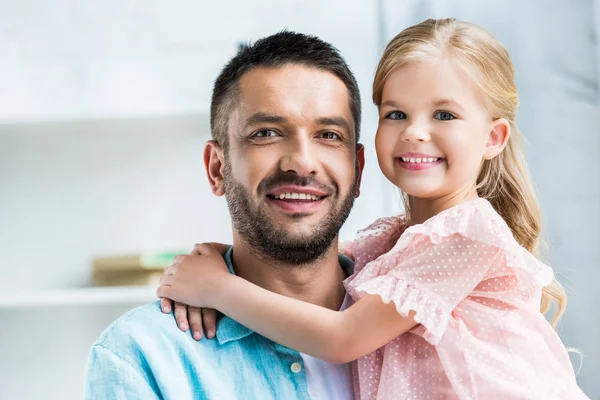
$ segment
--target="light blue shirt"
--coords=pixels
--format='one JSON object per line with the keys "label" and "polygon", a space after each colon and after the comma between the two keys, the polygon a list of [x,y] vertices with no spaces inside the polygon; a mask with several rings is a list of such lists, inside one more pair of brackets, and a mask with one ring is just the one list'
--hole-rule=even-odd
{"label": "light blue shirt", "polygon": [[[177,327],[172,314],[163,314],[159,301],[136,308],[125,314],[107,328],[92,347],[88,361],[85,385],[86,399],[106,400],[111,399],[139,399],[147,400],[162,399],[185,400],[217,399],[221,400],[234,399],[309,399],[305,369],[301,355],[296,351],[273,342],[225,316],[219,321],[216,339],[194,341],[189,332],[182,332]],[[349,259],[340,254],[340,265],[349,274],[354,266]],[[230,271],[234,274],[230,251],[224,256]]]}

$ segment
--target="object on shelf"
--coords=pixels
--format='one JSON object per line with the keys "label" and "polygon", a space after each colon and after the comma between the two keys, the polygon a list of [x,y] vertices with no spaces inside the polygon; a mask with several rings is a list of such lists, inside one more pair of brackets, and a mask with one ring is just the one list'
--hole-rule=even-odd
{"label": "object on shelf", "polygon": [[168,252],[146,253],[138,255],[114,257],[98,257],[93,260],[93,270],[92,274],[93,284],[97,286],[158,286],[160,278],[165,267],[169,265],[177,255],[186,253],[183,251],[178,252]]}

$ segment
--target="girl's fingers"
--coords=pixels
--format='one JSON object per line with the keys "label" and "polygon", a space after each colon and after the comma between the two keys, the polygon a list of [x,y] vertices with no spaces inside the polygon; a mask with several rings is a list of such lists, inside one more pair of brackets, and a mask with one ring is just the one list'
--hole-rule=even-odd
{"label": "girl's fingers", "polygon": [[164,269],[163,276],[174,276],[175,274],[176,269],[174,265],[175,264],[171,264]]}
{"label": "girl's fingers", "polygon": [[215,337],[216,331],[216,310],[208,308],[202,308],[202,317],[203,323],[207,338],[211,339]]}
{"label": "girl's fingers", "polygon": [[200,244],[199,243],[195,243],[193,247],[189,254],[194,255],[201,255],[199,248]]}
{"label": "girl's fingers", "polygon": [[187,331],[188,327],[187,310],[187,306],[184,304],[177,302],[176,301],[174,306],[175,310],[174,313],[177,324],[177,325],[183,332]]}
{"label": "girl's fingers", "polygon": [[201,340],[203,333],[203,322],[202,318],[201,309],[197,307],[188,306],[187,312],[188,314],[188,319],[192,336],[196,340]]}
{"label": "girl's fingers", "polygon": [[206,244],[208,244],[212,246],[223,256],[225,255],[231,246],[227,244],[220,243],[214,242],[209,242]]}
{"label": "girl's fingers", "polygon": [[175,280],[174,276],[172,275],[163,274],[160,279],[159,284],[163,286],[172,286]]}
{"label": "girl's fingers", "polygon": [[208,255],[206,256],[212,255],[219,252],[210,244],[206,243],[203,243],[195,245],[194,250],[198,253],[196,254],[204,255]]}
{"label": "girl's fingers", "polygon": [[161,298],[161,302],[160,300],[161,306],[161,310],[165,313],[170,313],[173,307],[173,301],[167,298]]}
{"label": "girl's fingers", "polygon": [[[171,292],[172,287],[170,286],[168,286],[162,285],[157,288],[156,293],[157,297],[161,298],[161,307],[162,309],[164,303],[163,303],[162,299],[165,299],[169,301],[171,310],[173,309],[173,301],[170,299],[174,296],[172,296],[172,290]],[[163,312],[165,312],[164,309]]]}

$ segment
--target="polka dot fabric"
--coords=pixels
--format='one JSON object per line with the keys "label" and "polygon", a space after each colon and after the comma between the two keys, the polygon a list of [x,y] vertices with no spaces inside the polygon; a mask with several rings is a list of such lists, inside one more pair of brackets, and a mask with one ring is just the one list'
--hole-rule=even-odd
{"label": "polka dot fabric", "polygon": [[383,218],[358,233],[356,240],[345,249],[352,251],[355,261],[355,273],[344,282],[354,301],[366,294],[378,294],[386,303],[393,302],[399,313],[405,316],[412,310],[419,325],[375,352],[357,360],[355,375],[358,399],[583,399],[587,398],[577,386],[566,349],[553,329],[540,312],[541,289],[553,280],[553,271],[517,243],[507,225],[486,200],[476,199],[444,211],[424,223],[406,228],[403,217]]}

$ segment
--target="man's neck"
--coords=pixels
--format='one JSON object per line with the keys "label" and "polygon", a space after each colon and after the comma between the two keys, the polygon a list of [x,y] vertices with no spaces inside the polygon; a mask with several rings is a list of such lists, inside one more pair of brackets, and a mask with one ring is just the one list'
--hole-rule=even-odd
{"label": "man's neck", "polygon": [[343,302],[346,293],[342,283],[346,276],[339,263],[337,239],[325,255],[318,260],[305,265],[286,265],[285,263],[257,255],[255,251],[251,251],[246,243],[234,234],[234,243],[232,259],[236,274],[241,277],[257,285],[273,292],[335,310],[339,310]]}

